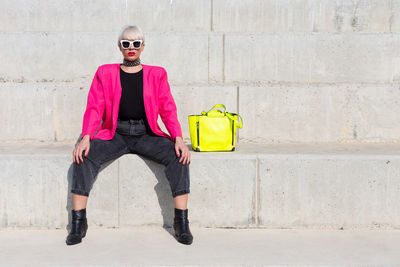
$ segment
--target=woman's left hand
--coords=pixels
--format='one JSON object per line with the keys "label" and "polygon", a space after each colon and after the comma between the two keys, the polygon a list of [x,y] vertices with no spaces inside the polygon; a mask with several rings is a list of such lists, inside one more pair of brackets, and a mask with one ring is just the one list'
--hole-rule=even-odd
{"label": "woman's left hand", "polygon": [[175,140],[175,150],[178,157],[180,157],[181,155],[180,164],[181,162],[185,165],[186,164],[190,164],[190,152],[188,148],[184,143],[182,137],[178,136]]}

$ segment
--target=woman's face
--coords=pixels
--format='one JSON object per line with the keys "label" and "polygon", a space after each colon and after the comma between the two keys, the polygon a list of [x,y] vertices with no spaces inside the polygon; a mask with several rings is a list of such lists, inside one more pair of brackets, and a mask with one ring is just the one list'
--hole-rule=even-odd
{"label": "woman's face", "polygon": [[[138,49],[133,48],[133,44],[130,44],[129,48],[127,49],[123,49],[121,46],[121,42],[119,45],[119,48],[125,60],[133,61],[139,58],[144,48],[145,44],[143,42],[140,48]],[[135,39],[122,39],[124,40],[128,40],[132,41]]]}

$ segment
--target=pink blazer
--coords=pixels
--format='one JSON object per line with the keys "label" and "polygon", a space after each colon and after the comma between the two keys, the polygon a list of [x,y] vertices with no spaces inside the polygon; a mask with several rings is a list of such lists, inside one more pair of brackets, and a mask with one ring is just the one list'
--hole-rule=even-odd
{"label": "pink blazer", "polygon": [[[94,76],[88,95],[86,110],[84,114],[81,138],[89,133],[90,140],[95,139],[109,140],[112,139],[116,131],[119,107],[122,90],[120,79],[120,63],[106,64],[99,66]],[[177,108],[171,93],[166,71],[163,67],[147,65],[142,64],[143,70],[143,96],[145,111],[150,128],[156,135],[167,137],[175,142],[175,137],[182,136],[181,126],[177,118]],[[159,114],[170,135],[162,131],[157,122]],[[101,120],[104,121],[100,126]]]}

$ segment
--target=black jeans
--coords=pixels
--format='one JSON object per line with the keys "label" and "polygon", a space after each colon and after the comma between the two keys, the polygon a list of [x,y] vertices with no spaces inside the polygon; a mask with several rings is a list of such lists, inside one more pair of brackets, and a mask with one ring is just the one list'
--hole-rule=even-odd
{"label": "black jeans", "polygon": [[87,157],[84,156],[86,152],[82,153],[83,162],[77,163],[73,162],[73,176],[71,190],[72,193],[88,196],[102,163],[118,158],[124,154],[131,153],[137,154],[162,164],[166,167],[164,171],[171,188],[173,197],[184,194],[190,193],[190,188],[189,165],[178,161],[181,159],[176,155],[175,144],[171,139],[161,136],[149,135],[146,129],[143,119],[137,120],[122,120],[118,119],[117,129],[113,139],[109,140],[94,139],[90,141],[90,148]]}

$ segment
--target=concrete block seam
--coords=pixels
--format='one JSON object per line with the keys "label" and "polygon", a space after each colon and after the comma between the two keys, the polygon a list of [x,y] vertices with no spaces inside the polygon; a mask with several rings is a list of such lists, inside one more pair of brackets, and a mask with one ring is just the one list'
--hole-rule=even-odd
{"label": "concrete block seam", "polygon": [[255,218],[255,227],[259,227],[259,223],[260,199],[260,170],[259,161],[260,163],[259,157],[256,157],[256,176],[255,195],[255,208],[254,206],[255,212],[254,210]]}
{"label": "concrete block seam", "polygon": [[209,85],[210,83],[210,36],[208,36],[207,39],[208,43],[207,48],[207,68],[208,66],[207,75],[207,81]]}
{"label": "concrete block seam", "polygon": [[210,30],[212,33],[214,29],[213,20],[213,14],[214,16],[213,11],[213,0],[210,0]]}
{"label": "concrete block seam", "polygon": [[225,62],[226,64],[225,60],[226,56],[225,58],[225,32],[222,36],[222,83],[225,84]]}

